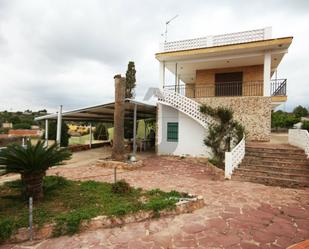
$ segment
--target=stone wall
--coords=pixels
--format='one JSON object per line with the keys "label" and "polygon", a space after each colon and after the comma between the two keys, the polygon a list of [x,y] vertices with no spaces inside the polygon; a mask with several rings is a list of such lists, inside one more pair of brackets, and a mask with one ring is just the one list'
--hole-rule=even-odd
{"label": "stone wall", "polygon": [[251,96],[249,97],[226,97],[204,98],[196,98],[195,100],[200,103],[208,105],[214,108],[221,106],[232,109],[234,112],[234,118],[242,124],[244,125],[247,133],[247,139],[253,141],[270,141],[271,123],[271,97],[267,97],[257,96],[255,97]]}

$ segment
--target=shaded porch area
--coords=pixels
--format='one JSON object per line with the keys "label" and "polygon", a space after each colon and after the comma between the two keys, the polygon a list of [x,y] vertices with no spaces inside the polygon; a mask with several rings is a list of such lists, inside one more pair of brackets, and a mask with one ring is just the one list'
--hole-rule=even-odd
{"label": "shaded porch area", "polygon": [[[113,126],[114,120],[115,102],[112,102],[103,104],[62,112],[62,106],[59,107],[59,111],[55,113],[35,118],[36,121],[45,121],[45,142],[48,146],[48,125],[49,121],[57,121],[57,130],[56,143],[61,143],[61,125],[63,121],[72,122],[81,122],[90,126],[89,142],[89,148],[97,147],[97,144],[94,145],[92,135],[94,123],[104,123]],[[143,102],[137,101],[130,99],[125,99],[124,104],[124,123],[129,122],[132,127],[130,131],[126,130],[125,132],[132,134],[132,138],[127,141],[134,155],[139,147],[140,150],[145,150],[148,148],[154,148],[155,134],[154,128],[152,132],[148,131],[148,137],[147,134],[147,129],[152,129],[147,126],[147,124],[155,122],[156,118],[156,106]],[[144,137],[137,140],[137,124],[139,120],[144,120]],[[109,143],[114,140],[111,136]]]}

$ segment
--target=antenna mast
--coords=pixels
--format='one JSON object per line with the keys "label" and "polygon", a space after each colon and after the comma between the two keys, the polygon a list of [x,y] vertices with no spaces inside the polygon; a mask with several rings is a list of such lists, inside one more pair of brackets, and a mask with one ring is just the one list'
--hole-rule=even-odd
{"label": "antenna mast", "polygon": [[165,26],[164,38],[165,38],[164,42],[167,42],[168,26],[168,24],[172,21],[178,17],[178,14],[176,15],[172,18],[170,20],[166,21]]}

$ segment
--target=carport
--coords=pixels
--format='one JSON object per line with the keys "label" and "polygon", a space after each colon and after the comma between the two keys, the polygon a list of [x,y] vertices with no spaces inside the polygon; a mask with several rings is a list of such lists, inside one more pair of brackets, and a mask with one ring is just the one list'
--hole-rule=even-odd
{"label": "carport", "polygon": [[[61,126],[62,120],[67,121],[77,121],[88,122],[90,125],[90,149],[92,144],[92,128],[91,130],[92,122],[114,123],[114,116],[115,102],[112,102],[104,104],[98,105],[62,112],[62,106],[60,106],[58,112],[51,114],[34,118],[37,121],[45,121],[45,142],[48,146],[48,120],[57,120],[57,131],[56,142],[60,144],[61,136]],[[136,136],[137,120],[156,120],[156,106],[151,104],[130,99],[125,99],[124,104],[124,120],[133,120],[133,154],[137,153],[136,152]],[[146,130],[146,124],[145,127]]]}

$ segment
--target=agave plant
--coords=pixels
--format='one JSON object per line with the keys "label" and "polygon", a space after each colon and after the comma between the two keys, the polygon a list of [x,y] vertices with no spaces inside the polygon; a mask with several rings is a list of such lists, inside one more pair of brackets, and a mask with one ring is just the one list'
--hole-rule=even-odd
{"label": "agave plant", "polygon": [[60,148],[56,143],[47,148],[44,146],[43,142],[39,141],[36,145],[32,145],[29,140],[25,147],[15,144],[10,144],[7,148],[0,150],[0,168],[4,169],[8,173],[21,173],[21,179],[25,187],[25,192],[27,196],[31,196],[34,200],[38,200],[43,198],[43,178],[46,174],[46,170],[50,167],[62,164],[63,161],[71,158],[71,153],[68,149],[64,148]]}

